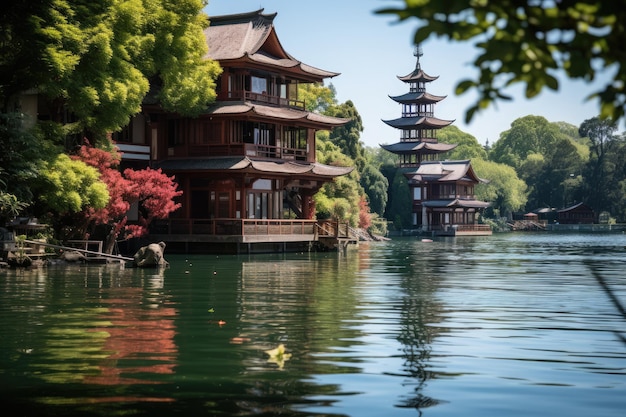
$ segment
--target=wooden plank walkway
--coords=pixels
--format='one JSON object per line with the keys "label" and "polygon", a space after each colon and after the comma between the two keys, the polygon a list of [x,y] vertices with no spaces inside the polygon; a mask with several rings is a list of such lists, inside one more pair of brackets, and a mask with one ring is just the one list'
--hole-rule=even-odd
{"label": "wooden plank walkway", "polygon": [[134,261],[134,258],[126,257],[120,255],[116,255],[100,252],[66,246],[57,245],[36,241],[28,240],[24,240],[24,242],[33,245],[38,245],[66,251],[76,251],[85,254],[90,255],[94,255],[100,257],[111,259],[127,261]]}

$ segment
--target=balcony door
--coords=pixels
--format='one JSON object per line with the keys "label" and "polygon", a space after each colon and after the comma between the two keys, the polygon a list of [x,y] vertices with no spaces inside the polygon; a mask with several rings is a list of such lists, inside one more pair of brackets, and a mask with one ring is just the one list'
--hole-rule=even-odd
{"label": "balcony door", "polygon": [[199,219],[222,218],[233,218],[233,185],[232,181],[209,181],[197,179],[192,181],[192,186],[190,194],[190,214],[192,218]]}

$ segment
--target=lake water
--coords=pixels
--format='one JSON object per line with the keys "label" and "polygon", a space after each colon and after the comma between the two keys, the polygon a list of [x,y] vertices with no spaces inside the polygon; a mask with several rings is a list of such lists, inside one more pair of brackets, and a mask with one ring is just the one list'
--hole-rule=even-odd
{"label": "lake water", "polygon": [[[626,411],[626,314],[618,308],[626,303],[626,234],[542,234],[508,233],[486,237],[437,239],[429,243],[416,238],[401,238],[386,242],[364,243],[343,253],[313,253],[237,256],[202,256],[166,255],[171,267],[164,270],[122,268],[118,265],[54,266],[33,270],[0,270],[0,393],[4,407],[21,416],[377,416],[479,416],[483,417],[522,416],[618,417]],[[282,356],[265,353],[282,344],[287,352]]]}

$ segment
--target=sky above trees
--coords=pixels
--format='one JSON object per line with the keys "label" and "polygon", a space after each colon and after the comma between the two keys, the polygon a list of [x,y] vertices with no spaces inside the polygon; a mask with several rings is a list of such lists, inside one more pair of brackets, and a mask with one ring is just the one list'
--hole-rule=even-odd
{"label": "sky above trees", "polygon": [[[336,88],[339,102],[351,100],[362,118],[364,129],[361,138],[365,145],[375,147],[384,143],[393,143],[399,140],[399,133],[381,121],[400,117],[401,107],[388,97],[405,93],[408,87],[396,78],[410,73],[415,66],[412,39],[418,23],[413,19],[399,24],[393,16],[376,15],[375,11],[385,7],[403,7],[404,1],[360,0],[341,1],[319,0],[304,9],[301,2],[287,2],[283,0],[210,0],[205,10],[208,16],[247,12],[264,8],[266,13],[278,13],[275,23],[279,38],[285,49],[297,59],[319,68],[342,73],[330,81]],[[600,110],[596,102],[584,102],[587,96],[609,80],[611,72],[598,72],[595,82],[569,81],[559,76],[561,87],[558,93],[546,91],[533,99],[526,99],[521,85],[511,90],[515,100],[477,114],[469,125],[464,122],[466,111],[477,96],[469,93],[461,96],[454,95],[455,84],[477,71],[470,65],[477,53],[470,44],[453,44],[437,39],[430,39],[423,44],[422,67],[428,74],[441,77],[427,87],[432,94],[449,96],[435,108],[437,117],[455,121],[454,125],[476,137],[480,143],[494,143],[503,131],[508,130],[515,119],[529,115],[541,115],[551,122],[563,121],[579,126],[584,120],[597,116]]]}

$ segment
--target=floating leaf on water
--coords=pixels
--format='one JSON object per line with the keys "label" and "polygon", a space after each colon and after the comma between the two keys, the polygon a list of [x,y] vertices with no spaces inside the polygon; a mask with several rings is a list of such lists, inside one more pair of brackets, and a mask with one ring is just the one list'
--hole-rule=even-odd
{"label": "floating leaf on water", "polygon": [[283,344],[279,344],[276,348],[269,350],[264,351],[269,355],[268,362],[272,363],[276,363],[281,370],[284,366],[285,362],[291,358],[292,354],[286,352],[285,346]]}

